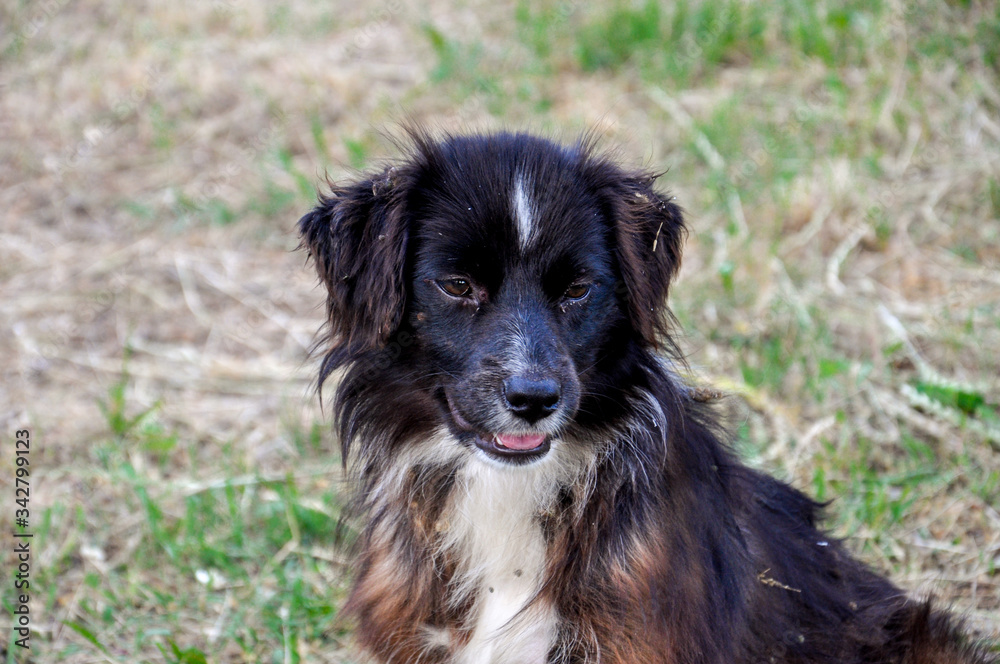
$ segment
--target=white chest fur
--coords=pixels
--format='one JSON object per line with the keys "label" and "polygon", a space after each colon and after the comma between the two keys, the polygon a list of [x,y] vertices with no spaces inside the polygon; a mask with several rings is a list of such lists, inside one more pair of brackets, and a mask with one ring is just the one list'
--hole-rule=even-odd
{"label": "white chest fur", "polygon": [[538,512],[552,504],[558,484],[552,468],[530,466],[526,468],[503,467],[473,459],[465,468],[451,498],[448,511],[448,528],[445,544],[460,561],[455,588],[457,599],[475,598],[471,620],[473,631],[470,641],[456,655],[455,662],[462,664],[543,664],[555,638],[558,618],[554,609],[542,600],[533,601],[543,579],[546,557],[545,541],[537,518]]}

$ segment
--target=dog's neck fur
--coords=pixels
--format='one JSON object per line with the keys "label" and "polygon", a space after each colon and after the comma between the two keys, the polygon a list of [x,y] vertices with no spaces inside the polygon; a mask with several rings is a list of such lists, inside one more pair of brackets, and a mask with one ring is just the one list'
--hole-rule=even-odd
{"label": "dog's neck fur", "polygon": [[[556,511],[561,489],[572,486],[574,494],[581,497],[589,492],[596,459],[594,453],[582,454],[577,446],[559,442],[546,459],[527,466],[513,467],[488,459],[480,452],[467,449],[447,434],[442,432],[397,458],[389,477],[402,478],[417,464],[454,464],[458,469],[444,506],[432,528],[437,533],[436,558],[453,560],[455,566],[446,591],[448,604],[455,609],[468,608],[462,624],[444,628],[428,626],[424,630],[426,650],[446,648],[456,664],[543,664],[556,641],[559,619],[553,604],[540,594],[545,578],[549,555],[542,521]],[[406,491],[404,482],[382,482],[374,502],[411,500],[385,487]]]}
{"label": "dog's neck fur", "polygon": [[538,513],[550,509],[559,486],[543,469],[502,468],[472,457],[463,469],[460,480],[453,491],[446,514],[448,526],[442,545],[456,556],[458,565],[451,601],[473,600],[471,637],[455,660],[466,664],[497,664],[506,663],[543,664],[554,639],[557,617],[553,608],[542,600],[533,602],[543,580],[546,560],[546,547]]}

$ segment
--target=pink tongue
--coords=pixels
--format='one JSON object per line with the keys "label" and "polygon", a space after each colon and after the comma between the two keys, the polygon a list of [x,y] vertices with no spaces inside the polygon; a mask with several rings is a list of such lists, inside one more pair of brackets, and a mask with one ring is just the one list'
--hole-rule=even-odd
{"label": "pink tongue", "polygon": [[545,434],[519,435],[497,434],[496,438],[500,445],[509,449],[520,450],[529,450],[534,449],[542,445],[545,439]]}

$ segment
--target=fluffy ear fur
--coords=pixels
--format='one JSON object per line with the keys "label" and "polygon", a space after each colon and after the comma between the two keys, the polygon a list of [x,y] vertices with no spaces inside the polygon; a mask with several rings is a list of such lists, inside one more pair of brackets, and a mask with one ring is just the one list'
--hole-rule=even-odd
{"label": "fluffy ear fur", "polygon": [[405,262],[408,234],[404,215],[405,199],[402,179],[393,167],[378,175],[343,186],[332,185],[331,195],[321,195],[317,206],[299,220],[300,237],[314,260],[320,278],[328,289],[327,306],[330,346],[321,374],[321,382],[332,369],[346,359],[384,346],[401,321],[406,299]]}
{"label": "fluffy ear fur", "polygon": [[664,305],[671,281],[680,267],[682,246],[686,231],[681,210],[671,199],[656,192],[652,186],[656,176],[648,174],[622,174],[619,170],[618,177],[606,177],[601,192],[607,202],[610,216],[615,226],[616,252],[624,283],[632,325],[652,347],[659,347],[668,340],[668,328],[671,318]]}

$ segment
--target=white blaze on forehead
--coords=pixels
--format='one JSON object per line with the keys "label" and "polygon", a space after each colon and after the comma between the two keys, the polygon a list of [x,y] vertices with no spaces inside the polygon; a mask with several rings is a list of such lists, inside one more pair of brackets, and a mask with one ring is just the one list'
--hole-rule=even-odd
{"label": "white blaze on forehead", "polygon": [[513,215],[516,222],[519,238],[519,242],[522,249],[526,248],[530,241],[534,226],[534,210],[530,199],[526,191],[523,176],[519,174],[515,179],[515,183],[513,197]]}

